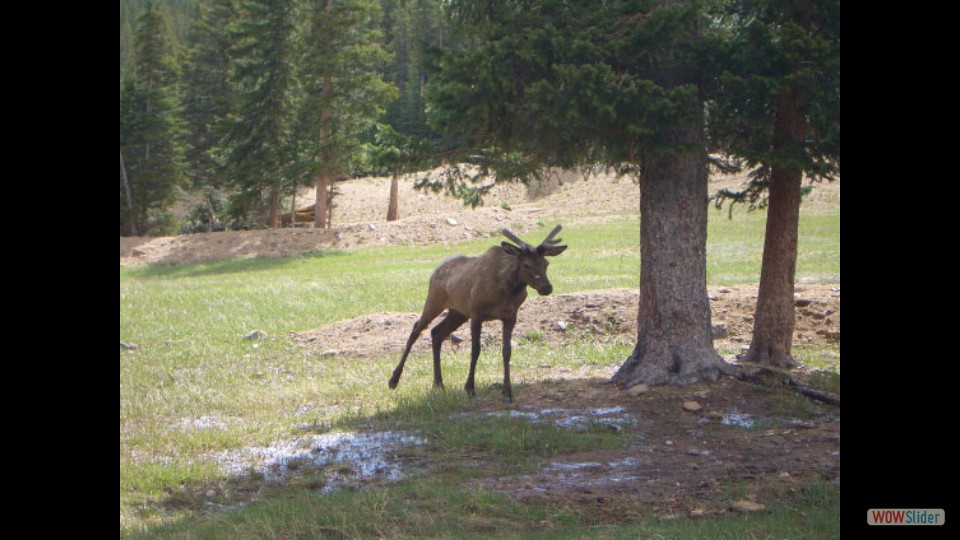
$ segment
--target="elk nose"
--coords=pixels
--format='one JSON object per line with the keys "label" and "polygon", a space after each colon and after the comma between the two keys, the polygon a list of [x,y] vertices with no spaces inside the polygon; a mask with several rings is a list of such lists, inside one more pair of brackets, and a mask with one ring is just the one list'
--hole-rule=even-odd
{"label": "elk nose", "polygon": [[552,285],[548,283],[538,291],[541,295],[548,295],[552,293],[553,289]]}

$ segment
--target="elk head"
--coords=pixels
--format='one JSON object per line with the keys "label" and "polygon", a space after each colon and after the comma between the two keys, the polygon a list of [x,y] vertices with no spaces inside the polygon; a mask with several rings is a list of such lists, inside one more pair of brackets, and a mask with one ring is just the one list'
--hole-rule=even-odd
{"label": "elk head", "polygon": [[523,241],[507,229],[502,229],[501,233],[517,245],[506,242],[501,243],[502,250],[507,254],[518,258],[518,276],[522,282],[538,291],[539,295],[548,295],[552,293],[553,288],[547,277],[547,268],[549,264],[545,257],[559,255],[566,249],[567,245],[558,245],[561,239],[553,239],[562,227],[558,224],[548,235],[540,245],[535,247]]}

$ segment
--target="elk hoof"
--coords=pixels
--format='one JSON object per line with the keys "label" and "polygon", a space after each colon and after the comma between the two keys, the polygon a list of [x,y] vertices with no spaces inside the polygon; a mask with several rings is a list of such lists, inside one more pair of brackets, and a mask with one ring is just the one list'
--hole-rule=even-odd
{"label": "elk hoof", "polygon": [[390,389],[394,389],[396,388],[398,384],[398,380],[394,378],[391,378],[388,384]]}

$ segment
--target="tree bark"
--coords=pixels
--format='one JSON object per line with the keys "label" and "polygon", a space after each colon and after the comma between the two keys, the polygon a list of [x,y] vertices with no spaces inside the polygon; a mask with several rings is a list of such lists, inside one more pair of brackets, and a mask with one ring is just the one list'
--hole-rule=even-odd
{"label": "tree bark", "polygon": [[[798,242],[798,232],[803,174],[801,169],[774,164],[771,169],[764,249],[752,340],[744,360],[764,365],[788,368],[797,366],[792,356],[792,339],[795,325],[794,288]],[[786,90],[778,98],[778,113],[774,129],[775,150],[782,151],[790,146],[802,146],[807,130],[807,122],[802,110],[804,99],[802,93]]]}
{"label": "tree bark", "polygon": [[[772,164],[771,169],[764,250],[752,341],[744,360],[763,365],[790,368],[797,365],[792,356],[792,339],[795,326],[794,288],[797,256],[799,219],[803,172],[799,165],[792,167],[788,161]],[[774,122],[773,151],[781,156],[802,155],[809,128],[804,110],[807,103],[807,95],[801,86],[782,90],[777,99],[777,112]],[[808,0],[795,0],[786,7],[796,22],[806,29],[810,29],[812,8]]]}
{"label": "tree bark", "polygon": [[388,221],[394,221],[399,219],[398,198],[398,176],[394,174],[391,179],[390,190],[390,194],[386,219]]}
{"label": "tree bark", "polygon": [[120,153],[120,172],[124,187],[126,201],[128,209],[127,218],[125,227],[127,236],[137,236],[137,231],[134,216],[134,210],[132,196],[132,192],[129,181],[121,150]]}
{"label": "tree bark", "polygon": [[706,247],[708,206],[706,156],[702,139],[702,122],[692,121],[668,134],[672,149],[644,156],[640,178],[641,202],[641,270],[637,344],[632,353],[611,380],[623,389],[641,383],[651,385],[670,384],[681,385],[716,379],[731,368],[714,350],[711,335],[711,313],[706,287]]}
{"label": "tree bark", "polygon": [[324,168],[318,177],[316,184],[316,201],[314,214],[315,214],[314,224],[315,228],[327,228],[328,201],[329,177],[328,171]]}

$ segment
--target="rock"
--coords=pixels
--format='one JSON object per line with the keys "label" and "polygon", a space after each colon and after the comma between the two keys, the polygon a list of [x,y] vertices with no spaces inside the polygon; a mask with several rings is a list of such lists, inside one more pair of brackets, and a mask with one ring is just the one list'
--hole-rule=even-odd
{"label": "rock", "polygon": [[682,407],[685,411],[692,412],[696,412],[702,409],[702,405],[697,402],[698,401],[687,401],[683,402]]}
{"label": "rock", "polygon": [[140,257],[146,255],[146,251],[143,250],[139,248],[133,248],[131,252],[131,256],[136,257]]}
{"label": "rock", "polygon": [[812,302],[812,300],[810,299],[804,299],[799,297],[799,295],[795,295],[795,306],[798,307],[805,307],[809,306]]}
{"label": "rock", "polygon": [[720,287],[722,288],[718,288],[717,291],[719,293],[730,293],[731,291],[731,290],[725,287]]}
{"label": "rock", "polygon": [[747,500],[740,500],[732,503],[730,507],[732,511],[743,513],[748,513],[757,512],[765,510],[765,506],[762,504]]}
{"label": "rock", "polygon": [[696,508],[692,510],[691,509],[689,516],[691,518],[696,518],[705,517],[707,514],[706,510],[701,508]]}
{"label": "rock", "polygon": [[557,321],[556,325],[561,331],[565,331],[568,326],[567,322],[560,320],[562,321]]}
{"label": "rock", "polygon": [[829,330],[818,330],[816,333],[827,338],[830,341],[840,342],[840,330],[835,331]]}
{"label": "rock", "polygon": [[377,229],[376,225],[371,223],[369,224],[368,225],[368,229],[372,231]]}
{"label": "rock", "polygon": [[255,330],[243,336],[243,340],[256,340],[268,338],[268,334],[259,330]]}
{"label": "rock", "polygon": [[649,391],[648,385],[644,384],[638,384],[628,389],[627,391],[630,396],[636,396],[640,395]]}
{"label": "rock", "polygon": [[120,348],[126,350],[134,350],[138,349],[138,345],[131,343],[120,341]]}
{"label": "rock", "polygon": [[711,411],[707,413],[707,418],[712,421],[722,421],[723,417],[722,413],[718,411]]}
{"label": "rock", "polygon": [[667,446],[673,446],[674,444],[675,443],[671,440],[666,440],[664,444]]}
{"label": "rock", "polygon": [[460,337],[455,334],[451,334],[450,337],[450,341],[455,344],[458,344],[464,341],[464,339]]}
{"label": "rock", "polygon": [[458,222],[456,219],[452,218],[447,218],[446,221],[447,224],[451,226],[454,226],[458,224]]}
{"label": "rock", "polygon": [[338,350],[334,349],[330,349],[323,351],[320,355],[321,358],[326,358],[335,356],[340,353],[339,352]]}
{"label": "rock", "polygon": [[718,323],[711,326],[712,340],[722,339],[729,336],[730,332],[724,323]]}

